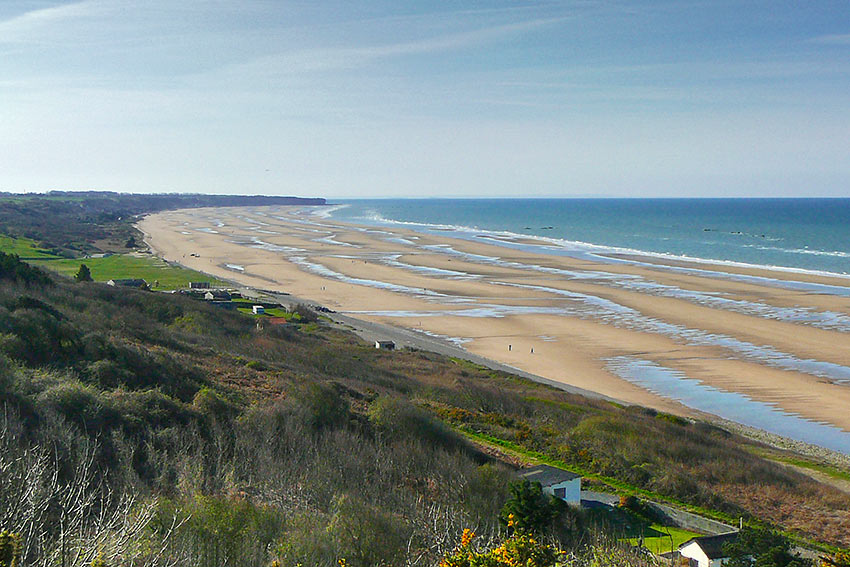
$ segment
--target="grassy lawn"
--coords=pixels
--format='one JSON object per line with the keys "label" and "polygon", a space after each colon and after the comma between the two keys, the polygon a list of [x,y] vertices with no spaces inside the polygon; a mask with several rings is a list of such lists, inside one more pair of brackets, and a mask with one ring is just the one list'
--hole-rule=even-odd
{"label": "grassy lawn", "polygon": [[32,240],[24,238],[14,238],[7,236],[0,235],[0,251],[9,254],[15,254],[24,259],[46,259],[56,258],[58,257],[48,251],[39,248],[36,242]]}
{"label": "grassy lawn", "polygon": [[[677,549],[678,546],[694,537],[700,536],[700,534],[679,528],[673,527],[666,527],[659,524],[653,524],[643,528],[643,544],[646,549],[653,553],[658,554],[671,551],[671,537],[672,539],[672,549]],[[640,528],[635,528],[636,533],[629,534],[628,541],[631,545],[638,545],[640,536]]]}
{"label": "grassy lawn", "polygon": [[[255,315],[258,317],[270,316],[271,317],[280,317],[289,320],[299,321],[301,316],[296,313],[291,313],[281,308],[266,308],[263,315]],[[236,308],[239,312],[254,316],[252,308]],[[254,304],[249,301],[243,301],[233,300],[236,302]]]}
{"label": "grassy lawn", "polygon": [[214,286],[226,286],[227,283],[190,269],[169,265],[157,257],[143,257],[131,255],[114,255],[103,258],[63,259],[36,261],[30,262],[41,267],[47,268],[68,276],[73,276],[78,270],[81,264],[86,264],[90,269],[93,279],[101,282],[113,279],[125,279],[140,278],[146,280],[151,286],[158,281],[158,286],[152,288],[159,290],[168,290],[183,287],[188,287],[189,281],[208,281]]}

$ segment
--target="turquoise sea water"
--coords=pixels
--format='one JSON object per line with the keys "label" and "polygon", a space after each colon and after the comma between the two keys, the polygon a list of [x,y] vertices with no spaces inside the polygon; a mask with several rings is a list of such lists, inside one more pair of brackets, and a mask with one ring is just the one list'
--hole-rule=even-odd
{"label": "turquoise sea water", "polygon": [[338,201],[346,205],[332,212],[333,219],[374,224],[409,224],[411,228],[458,232],[501,232],[545,238],[571,249],[594,252],[623,251],[850,275],[850,199],[420,199]]}

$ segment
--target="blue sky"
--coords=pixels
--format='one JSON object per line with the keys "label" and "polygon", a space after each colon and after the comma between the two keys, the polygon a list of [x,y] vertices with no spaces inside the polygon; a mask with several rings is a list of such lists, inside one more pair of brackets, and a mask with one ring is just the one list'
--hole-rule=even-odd
{"label": "blue sky", "polygon": [[251,0],[86,0],[82,1],[6,0],[0,3],[0,191],[99,189],[132,192],[187,192],[314,195],[331,197],[518,196],[850,196],[850,2],[601,1],[539,2],[338,2]]}

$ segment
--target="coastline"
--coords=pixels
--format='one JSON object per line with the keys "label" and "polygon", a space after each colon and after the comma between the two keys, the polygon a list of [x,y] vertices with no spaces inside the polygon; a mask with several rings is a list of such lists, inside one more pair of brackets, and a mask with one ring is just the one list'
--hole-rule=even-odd
{"label": "coastline", "polygon": [[[151,248],[166,259],[250,286],[284,290],[359,318],[465,340],[466,350],[546,378],[683,416],[701,413],[619,377],[608,368],[610,359],[628,355],[680,372],[714,388],[740,393],[810,419],[826,422],[850,432],[849,389],[825,377],[767,364],[739,349],[731,358],[728,347],[704,338],[721,336],[762,349],[766,344],[798,361],[819,361],[829,371],[850,367],[850,347],[843,332],[722,309],[679,297],[666,297],[620,287],[616,283],[657,281],[660,285],[707,295],[720,293],[737,301],[778,309],[799,309],[850,316],[849,298],[669,271],[648,265],[610,263],[516,250],[493,243],[462,240],[395,227],[358,226],[315,215],[297,215],[298,208],[177,210],[147,217],[139,224]],[[621,307],[622,313],[599,312],[599,305],[587,305],[589,300]],[[811,277],[811,283],[835,285],[835,278]],[[773,278],[773,271],[746,270],[751,275]],[[696,328],[706,337],[687,338]],[[604,272],[609,280],[589,277]],[[565,277],[566,272],[588,277]]]}

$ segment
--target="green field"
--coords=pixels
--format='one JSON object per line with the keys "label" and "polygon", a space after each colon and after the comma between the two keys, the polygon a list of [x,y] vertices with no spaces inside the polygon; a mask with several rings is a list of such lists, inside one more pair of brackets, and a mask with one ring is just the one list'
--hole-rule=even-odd
{"label": "green field", "polygon": [[34,240],[23,238],[14,238],[7,236],[0,235],[0,251],[9,254],[16,254],[22,259],[47,259],[56,258],[58,257],[46,250],[41,249]]}
{"label": "green field", "polygon": [[[37,260],[30,263],[44,267],[68,276],[73,276],[78,270],[82,263],[88,266],[94,280],[102,282],[112,279],[123,279],[140,278],[146,280],[153,289],[162,290],[167,290],[185,287],[192,281],[208,281],[214,286],[227,286],[226,282],[211,277],[196,271],[176,266],[169,265],[159,258],[130,255],[114,255],[109,257],[99,258],[43,260]],[[159,282],[156,287],[153,282]]]}
{"label": "green field", "polygon": [[[671,551],[671,538],[672,540],[672,549],[677,549],[679,545],[693,538],[702,535],[697,533],[674,527],[666,527],[659,524],[653,524],[643,529],[643,546],[651,552],[655,554],[665,553]],[[627,539],[631,545],[638,545],[641,533],[637,533]]]}
{"label": "green field", "polygon": [[[263,315],[256,315],[256,317],[262,317],[266,316],[275,317],[280,317],[289,320],[299,321],[302,318],[296,313],[291,313],[282,308],[266,308]],[[254,316],[251,308],[237,308],[238,311],[242,313]],[[251,303],[249,300],[247,303]]]}

